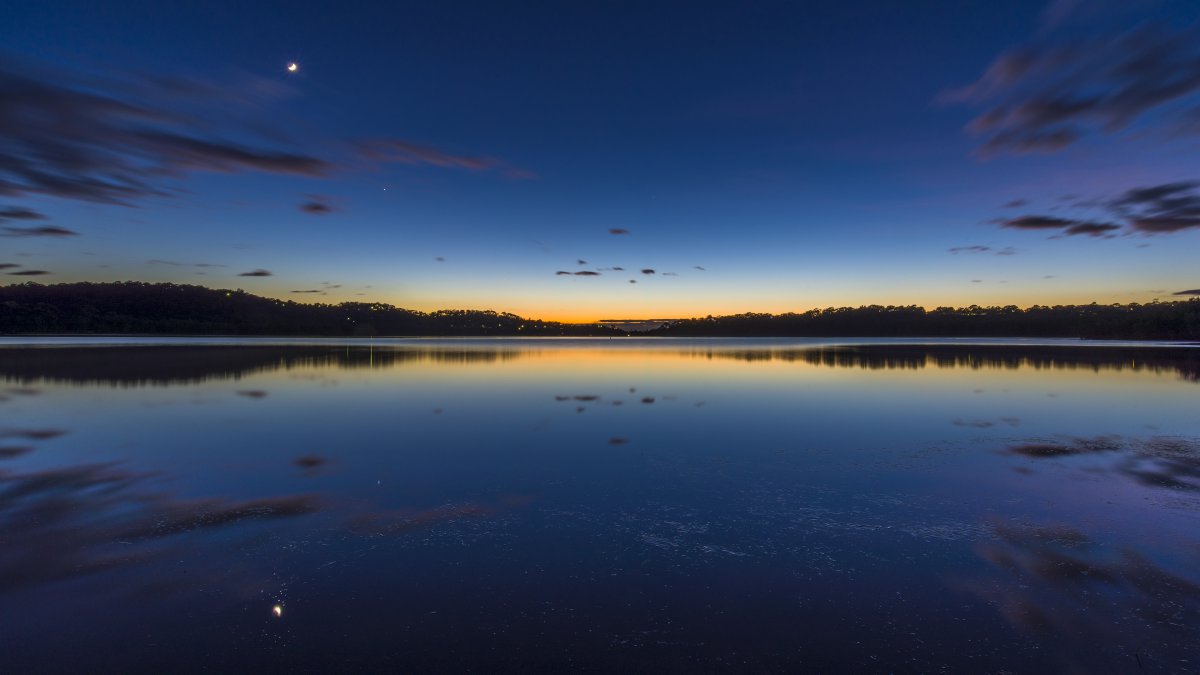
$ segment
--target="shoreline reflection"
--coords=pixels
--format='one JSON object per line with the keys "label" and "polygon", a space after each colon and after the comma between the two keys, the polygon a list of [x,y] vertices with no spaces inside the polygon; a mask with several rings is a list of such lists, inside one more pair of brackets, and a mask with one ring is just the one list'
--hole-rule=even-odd
{"label": "shoreline reflection", "polygon": [[1131,347],[1016,345],[857,345],[792,348],[729,345],[719,348],[663,349],[559,350],[545,344],[532,348],[516,348],[499,344],[492,346],[253,346],[135,346],[7,347],[0,350],[0,381],[14,386],[8,392],[35,392],[28,385],[44,382],[122,386],[151,386],[192,384],[216,380],[231,380],[283,370],[322,369],[360,369],[383,370],[416,364],[455,365],[488,365],[567,354],[576,358],[593,353],[614,357],[645,356],[691,359],[795,363],[828,368],[880,370],[965,369],[1041,370],[1172,373],[1187,381],[1200,383],[1200,349],[1185,347]]}

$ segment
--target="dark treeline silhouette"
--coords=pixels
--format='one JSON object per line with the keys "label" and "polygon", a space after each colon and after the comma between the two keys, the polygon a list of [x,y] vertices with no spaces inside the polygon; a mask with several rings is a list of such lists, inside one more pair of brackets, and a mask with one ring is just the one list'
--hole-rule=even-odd
{"label": "dark treeline silhouette", "polygon": [[82,283],[47,285],[28,283],[0,287],[0,333],[145,334],[205,335],[352,336],[611,336],[625,333],[598,325],[569,324],[527,319],[512,314],[470,310],[443,310],[426,313],[379,303],[307,304],[261,297],[239,290],[217,290],[191,285],[134,282]]}
{"label": "dark treeline silhouette", "polygon": [[832,308],[776,315],[751,313],[728,316],[678,320],[646,334],[668,337],[1041,337],[1115,339],[1200,340],[1200,298],[1185,301],[1139,304],[1034,306],[1024,310],[1016,306],[951,308],[943,306],[930,311],[918,306],[866,306],[855,308]]}
{"label": "dark treeline silhouette", "polygon": [[[216,290],[198,286],[164,283],[122,282],[43,285],[31,282],[0,287],[0,333],[22,333],[329,336],[615,336],[626,332],[596,324],[570,324],[536,320],[493,311],[445,310],[426,313],[379,303],[308,304],[261,297],[239,290]],[[735,315],[678,320],[642,335],[670,337],[1046,337],[1118,339],[1200,340],[1200,298],[1184,301],[1141,304],[1038,306],[1022,309],[1015,306],[924,309],[918,306],[873,306],[812,310],[804,313]]]}

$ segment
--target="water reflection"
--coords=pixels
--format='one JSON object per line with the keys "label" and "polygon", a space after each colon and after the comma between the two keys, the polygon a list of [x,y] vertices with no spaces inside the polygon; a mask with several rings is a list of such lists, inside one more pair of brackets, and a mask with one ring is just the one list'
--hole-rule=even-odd
{"label": "water reflection", "polygon": [[1007,449],[1008,453],[1036,459],[1062,458],[1089,455],[1113,455],[1112,462],[1087,468],[1091,472],[1108,471],[1130,478],[1147,487],[1194,491],[1200,490],[1200,441],[1189,438],[1155,437],[1147,439],[1124,439],[1114,436],[1105,437],[1068,439],[1056,442],[1031,442],[1018,444]]}
{"label": "water reflection", "polygon": [[[963,345],[791,345],[666,340],[556,343],[188,346],[0,348],[0,637],[0,671],[65,670],[86,659],[107,670],[177,669],[183,661],[230,672],[263,669],[453,670],[524,669],[705,670],[891,672],[1187,671],[1183,661],[1200,638],[1200,549],[1194,541],[1200,507],[1200,428],[1196,349],[1167,348]],[[146,661],[148,643],[166,646]]]}
{"label": "water reflection", "polygon": [[0,539],[6,543],[0,550],[0,594],[73,577],[92,575],[118,567],[137,565],[168,554],[170,543],[180,534],[231,527],[248,521],[298,517],[316,512],[319,502],[313,495],[302,495],[266,498],[242,501],[226,499],[183,499],[153,488],[153,474],[132,471],[114,464],[86,464],[39,471],[0,473]]}
{"label": "water reflection", "polygon": [[[262,373],[297,370],[370,368],[383,369],[414,363],[463,364],[492,363],[511,360],[529,354],[518,350],[417,348],[377,349],[368,347],[180,346],[149,346],[132,348],[102,347],[27,348],[11,347],[0,349],[0,378],[7,382],[57,382],[133,386],[185,384],[224,379],[239,379]],[[266,395],[260,391],[246,391],[242,395],[252,397]]]}
{"label": "water reflection", "polygon": [[767,361],[801,362],[809,365],[840,368],[889,369],[959,368],[980,369],[1048,369],[1063,370],[1176,372],[1184,379],[1200,382],[1200,350],[1188,347],[1135,348],[1107,347],[1082,344],[1077,346],[951,345],[911,345],[814,347],[801,349],[760,347],[755,349],[693,350],[686,352],[689,356],[708,359],[723,358],[750,362]]}
{"label": "water reflection", "polygon": [[[264,372],[324,369],[388,369],[411,364],[454,364],[473,365],[506,362],[560,352],[544,344],[521,348],[491,345],[452,347],[392,345],[286,346],[173,346],[28,348],[17,346],[0,347],[0,378],[12,383],[65,382],[80,384],[160,385],[193,383],[217,379],[239,379]],[[591,353],[612,357],[635,355],[659,357],[673,353],[688,358],[795,363],[821,367],[902,370],[939,369],[1016,369],[1175,373],[1185,380],[1200,382],[1200,348],[1161,346],[1145,348],[1096,346],[1087,343],[1075,346],[967,344],[806,346],[794,347],[722,345],[673,349],[667,340],[634,343],[619,341],[609,350],[590,348]],[[5,390],[10,395],[37,395],[41,390],[23,385]],[[253,397],[267,393],[247,390],[241,394]],[[584,351],[587,346],[577,346],[572,351]]]}
{"label": "water reflection", "polygon": [[978,553],[993,566],[995,575],[965,585],[972,592],[992,603],[1013,626],[1050,648],[1057,662],[1056,669],[1065,672],[1189,672],[1194,664],[1195,649],[1200,640],[1200,585],[1177,575],[1131,549],[1104,545],[1072,527],[994,524],[994,539],[979,544]]}

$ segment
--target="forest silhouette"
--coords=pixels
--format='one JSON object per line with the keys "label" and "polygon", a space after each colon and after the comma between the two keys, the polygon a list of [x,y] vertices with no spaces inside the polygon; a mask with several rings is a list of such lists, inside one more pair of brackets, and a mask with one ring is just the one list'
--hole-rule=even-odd
{"label": "forest silhouette", "polygon": [[[383,303],[351,302],[337,304],[303,303],[262,297],[240,290],[220,290],[191,285],[136,282],[41,284],[31,282],[0,287],[0,334],[161,334],[184,335],[377,336],[622,336],[627,332],[599,324],[573,324],[525,318],[510,313],[476,310],[415,311]],[[919,306],[870,306],[817,309],[802,313],[768,314],[755,313],[675,320],[641,335],[671,337],[1016,337],[1164,340],[1200,340],[1200,298],[1173,302],[1036,306],[1023,309],[1016,306],[925,309]]]}

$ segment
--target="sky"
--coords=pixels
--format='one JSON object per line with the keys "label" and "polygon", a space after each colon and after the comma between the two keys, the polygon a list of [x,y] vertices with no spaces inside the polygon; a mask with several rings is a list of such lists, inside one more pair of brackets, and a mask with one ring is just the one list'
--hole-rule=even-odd
{"label": "sky", "polygon": [[881,304],[940,306],[1144,302],[1200,296],[1200,3],[1189,0],[717,2],[72,2],[8,0],[0,12],[0,284],[127,280],[197,284],[304,302],[380,301],[416,310],[489,309],[551,320],[651,319]]}

